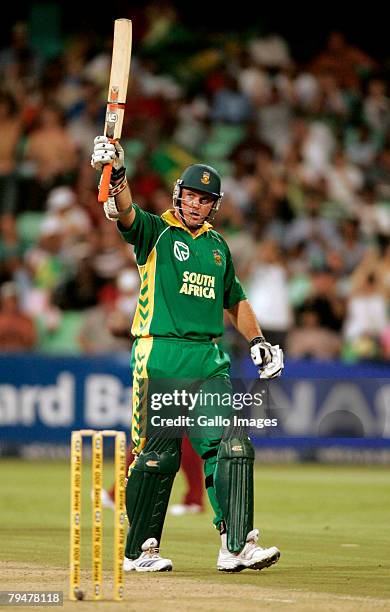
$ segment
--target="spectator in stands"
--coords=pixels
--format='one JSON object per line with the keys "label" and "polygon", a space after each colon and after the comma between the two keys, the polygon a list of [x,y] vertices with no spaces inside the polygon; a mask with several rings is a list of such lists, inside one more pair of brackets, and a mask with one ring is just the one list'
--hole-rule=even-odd
{"label": "spectator in stands", "polygon": [[325,174],[329,197],[338,203],[348,212],[352,213],[354,210],[354,205],[358,192],[363,186],[363,176],[361,171],[358,167],[347,160],[343,150],[338,149],[333,155],[331,162],[327,169]]}
{"label": "spectator in stands", "polygon": [[29,351],[34,349],[36,345],[36,332],[33,320],[19,309],[19,292],[16,284],[12,282],[5,282],[0,289],[0,351],[6,352]]}
{"label": "spectator in stands", "polygon": [[19,236],[15,216],[9,213],[0,216],[0,283],[14,278],[16,271],[22,266],[23,256],[25,248]]}
{"label": "spectator in stands", "polygon": [[69,134],[72,140],[77,146],[80,152],[81,157],[89,161],[90,145],[94,138],[94,136],[104,122],[104,108],[100,94],[100,87],[94,83],[84,80],[82,90],[83,99],[78,108],[73,110],[68,126]]}
{"label": "spectator in stands", "polygon": [[248,296],[257,318],[262,321],[263,331],[272,344],[278,344],[284,348],[287,332],[292,322],[287,289],[287,276],[286,271],[277,242],[270,240],[264,240],[258,247],[252,269],[247,282],[248,290]]}
{"label": "spectator in stands", "polygon": [[240,91],[246,94],[255,106],[259,106],[269,99],[270,93],[270,78],[266,71],[261,68],[251,57],[250,53],[246,50],[241,52],[239,59],[239,71],[238,82]]}
{"label": "spectator in stands", "polygon": [[27,251],[25,261],[31,273],[33,284],[41,289],[45,291],[50,291],[55,288],[62,278],[62,275],[66,273],[66,265],[63,250],[63,239],[62,226],[60,221],[53,217],[49,217],[43,220],[40,230],[40,236],[38,244],[34,247]]}
{"label": "spectator in stands", "polygon": [[64,277],[55,288],[53,294],[53,304],[57,306],[62,310],[83,310],[97,306],[97,295],[102,286],[102,283],[93,268],[87,252],[85,257],[79,259],[76,270],[68,276]]}
{"label": "spectator in stands", "polygon": [[135,269],[128,268],[120,271],[117,277],[115,288],[105,287],[100,291],[100,300],[98,305],[88,311],[83,325],[80,331],[79,341],[84,352],[91,354],[97,354],[107,352],[129,351],[132,343],[130,336],[130,322],[134,314],[137,305],[139,285],[139,276]]}
{"label": "spectator in stands", "polygon": [[390,146],[380,151],[373,165],[368,168],[367,173],[367,179],[370,184],[375,184],[375,190],[378,200],[382,199],[389,201],[390,199]]}
{"label": "spectator in stands", "polygon": [[4,48],[0,52],[0,79],[3,86],[5,85],[8,90],[13,92],[19,104],[23,104],[25,94],[28,89],[32,89],[37,83],[40,75],[40,59],[37,53],[29,43],[28,29],[27,22],[19,21],[13,25],[11,33],[11,41],[9,46]]}
{"label": "spectator in stands", "polygon": [[0,92],[0,131],[1,135],[0,144],[0,214],[3,212],[15,212],[17,205],[17,182],[15,173],[16,165],[16,154],[22,128],[19,111],[15,100],[12,95],[6,92]]}
{"label": "spectator in stands", "polygon": [[100,296],[100,303],[86,312],[85,318],[79,333],[79,341],[82,351],[90,355],[118,352],[129,352],[130,348],[130,340],[123,337],[114,337],[110,328],[116,324],[115,317],[115,302],[110,295],[105,295],[101,291]]}
{"label": "spectator in stands", "polygon": [[376,137],[376,139],[382,142],[390,126],[390,100],[387,94],[387,86],[385,80],[378,78],[373,78],[369,83],[368,88],[368,92],[363,104],[363,113],[365,121]]}
{"label": "spectator in stands", "polygon": [[387,235],[377,234],[377,248],[376,252],[377,256],[377,261],[375,267],[375,271],[388,305],[390,300],[390,231]]}
{"label": "spectator in stands", "polygon": [[262,140],[271,147],[276,156],[282,156],[287,149],[289,144],[290,128],[292,117],[292,110],[291,106],[282,94],[282,93],[275,85],[271,87],[269,99],[257,109],[258,131]]}
{"label": "spectator in stands", "polygon": [[82,207],[78,204],[76,194],[74,190],[67,186],[59,186],[51,190],[48,195],[47,202],[47,206],[49,218],[57,219],[61,225],[61,230],[63,242],[63,249],[66,254],[66,258],[69,263],[77,265],[79,259],[90,253],[92,249],[89,241],[89,237],[92,227],[90,219],[88,215]]}
{"label": "spectator in stands", "polygon": [[303,303],[303,308],[313,310],[317,313],[319,326],[337,333],[341,331],[345,310],[344,300],[338,293],[336,279],[329,267],[323,266],[324,267],[312,271],[311,278],[311,288],[310,293]]}
{"label": "spectator in stands", "polygon": [[369,167],[374,161],[379,148],[378,140],[374,138],[373,132],[368,127],[365,123],[361,125],[358,125],[346,132],[346,145],[345,149],[348,160],[360,167],[363,170]]}
{"label": "spectator in stands", "polygon": [[210,117],[215,122],[223,122],[236,124],[246,122],[253,118],[254,109],[250,100],[247,94],[239,91],[238,85],[236,77],[230,74],[226,73],[224,77],[224,86],[215,93],[211,104]]}
{"label": "spectator in stands", "polygon": [[377,254],[373,250],[368,252],[352,276],[351,291],[347,306],[347,310],[344,328],[344,336],[349,345],[349,350],[353,356],[362,359],[374,359],[379,358],[381,353],[380,342],[381,335],[389,323],[389,318],[387,309],[385,288],[376,268],[377,260]]}
{"label": "spectator in stands", "polygon": [[114,224],[101,224],[93,237],[95,247],[91,256],[92,262],[92,266],[97,276],[103,281],[113,281],[122,269],[134,261],[134,257],[131,250],[126,248],[126,244],[121,238]]}
{"label": "spectator in stands", "polygon": [[355,90],[359,87],[359,78],[364,73],[368,73],[374,69],[376,65],[373,59],[357,47],[352,45],[347,42],[343,33],[337,31],[333,31],[328,38],[326,49],[311,61],[310,66],[310,70],[316,74],[327,71],[335,76],[338,82],[344,89]]}
{"label": "spectator in stands", "polygon": [[341,244],[339,235],[334,222],[324,218],[321,214],[321,207],[323,203],[322,194],[317,190],[312,189],[306,191],[306,208],[305,215],[294,219],[288,227],[285,234],[284,241],[284,248],[290,249],[301,243],[305,243],[305,254],[311,265],[318,266],[323,265],[325,258],[325,253],[328,248],[338,248]]}
{"label": "spectator in stands", "polygon": [[342,243],[339,249],[339,252],[344,264],[344,273],[349,275],[358,265],[362,259],[366,250],[366,247],[362,238],[359,226],[359,221],[354,218],[345,218],[340,225],[340,231]]}
{"label": "spectator in stands", "polygon": [[24,202],[25,208],[42,209],[47,191],[57,184],[66,184],[73,180],[77,165],[77,149],[68,132],[62,110],[58,105],[52,103],[46,105],[40,112],[37,124],[27,139],[25,154],[27,160],[32,164],[34,181],[30,195],[34,202]]}
{"label": "spectator in stands", "polygon": [[261,36],[261,38],[252,38],[248,45],[249,51],[252,58],[258,65],[271,70],[288,66],[291,60],[287,43],[282,37],[275,33],[272,33]]}
{"label": "spectator in stands", "polygon": [[321,116],[321,115],[329,120],[336,121],[341,120],[347,116],[348,109],[344,93],[333,73],[326,70],[318,74],[317,81],[318,88],[315,96],[311,103],[310,108],[311,112],[316,115]]}
{"label": "spectator in stands", "polygon": [[356,214],[359,221],[359,226],[364,238],[374,240],[376,235],[390,236],[390,208],[386,201],[379,201],[373,185],[367,185],[364,190],[360,193]]}
{"label": "spectator in stands", "polygon": [[313,306],[308,304],[298,311],[298,326],[289,333],[287,339],[287,351],[290,356],[294,358],[316,359],[325,360],[335,359],[339,356],[341,348],[341,340],[339,334],[325,327],[321,326],[318,314]]}

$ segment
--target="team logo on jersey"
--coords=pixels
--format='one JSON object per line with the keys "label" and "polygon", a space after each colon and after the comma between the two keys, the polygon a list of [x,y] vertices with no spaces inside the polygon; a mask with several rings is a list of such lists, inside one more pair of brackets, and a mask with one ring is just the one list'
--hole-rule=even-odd
{"label": "team logo on jersey", "polygon": [[202,176],[201,181],[204,184],[209,184],[210,182],[210,173],[206,171],[204,171]]}
{"label": "team logo on jersey", "polygon": [[174,246],[174,254],[176,258],[180,261],[186,261],[189,257],[190,254],[188,245],[184,243],[179,241],[175,241]]}
{"label": "team logo on jersey", "polygon": [[213,252],[215,263],[218,265],[222,265],[222,258],[220,252],[218,250],[214,250]]}

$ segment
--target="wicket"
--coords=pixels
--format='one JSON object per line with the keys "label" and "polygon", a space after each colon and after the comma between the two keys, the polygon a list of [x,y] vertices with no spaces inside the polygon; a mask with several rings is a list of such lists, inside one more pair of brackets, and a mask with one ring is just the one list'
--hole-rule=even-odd
{"label": "wicket", "polygon": [[112,430],[80,430],[72,432],[71,441],[71,506],[70,539],[70,587],[69,596],[72,601],[80,598],[81,568],[81,485],[82,463],[83,437],[92,437],[92,572],[93,588],[92,599],[97,600],[102,599],[102,546],[103,534],[101,493],[103,484],[103,443],[104,437],[115,437],[115,500],[114,523],[114,576],[113,599],[120,602],[124,596],[123,567],[125,532],[125,495],[126,437],[124,432]]}

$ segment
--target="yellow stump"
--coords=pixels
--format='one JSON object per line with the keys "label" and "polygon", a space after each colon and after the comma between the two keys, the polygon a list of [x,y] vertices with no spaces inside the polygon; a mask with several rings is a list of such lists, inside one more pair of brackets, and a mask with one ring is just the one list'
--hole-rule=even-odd
{"label": "yellow stump", "polygon": [[82,468],[82,451],[83,437],[92,437],[92,561],[93,599],[98,600],[102,598],[102,568],[103,534],[102,494],[103,480],[103,445],[104,437],[115,437],[115,503],[114,526],[114,578],[113,599],[120,602],[124,596],[123,564],[125,544],[125,495],[126,437],[125,433],[113,430],[80,430],[72,432],[71,443],[71,497],[70,552],[70,577],[69,596],[71,600],[79,599],[81,578],[80,568],[81,556],[81,490]]}
{"label": "yellow stump", "polygon": [[126,435],[122,432],[118,432],[115,438],[115,497],[114,552],[114,591],[113,596],[114,600],[119,601],[123,599],[124,593],[123,570],[123,565],[125,542],[125,482],[126,476],[125,472],[126,462]]}
{"label": "yellow stump", "polygon": [[82,455],[82,437],[79,431],[72,432],[71,443],[71,505],[70,528],[70,591],[69,595],[71,600],[76,600],[76,592],[80,587],[80,572],[81,538],[81,477]]}
{"label": "yellow stump", "polygon": [[102,596],[102,539],[103,535],[102,531],[103,527],[102,504],[101,498],[102,494],[103,462],[103,437],[101,432],[94,432],[92,436],[92,496],[92,570],[93,592],[93,600],[99,600]]}

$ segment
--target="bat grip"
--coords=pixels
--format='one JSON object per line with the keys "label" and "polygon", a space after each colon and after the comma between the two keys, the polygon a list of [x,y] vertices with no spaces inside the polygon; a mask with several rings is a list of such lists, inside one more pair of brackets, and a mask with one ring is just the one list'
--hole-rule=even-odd
{"label": "bat grip", "polygon": [[101,182],[99,188],[98,201],[102,203],[107,202],[109,195],[109,189],[110,181],[112,170],[112,163],[105,165],[103,169]]}

